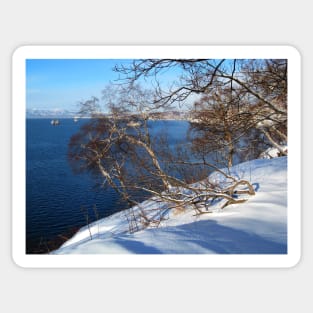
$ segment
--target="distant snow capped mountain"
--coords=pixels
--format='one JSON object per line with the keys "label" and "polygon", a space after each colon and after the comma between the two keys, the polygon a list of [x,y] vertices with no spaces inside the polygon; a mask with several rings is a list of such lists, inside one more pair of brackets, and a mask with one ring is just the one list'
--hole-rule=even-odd
{"label": "distant snow capped mountain", "polygon": [[77,114],[77,112],[64,109],[40,109],[35,108],[31,109],[27,109],[26,112],[26,118],[72,118],[76,116]]}

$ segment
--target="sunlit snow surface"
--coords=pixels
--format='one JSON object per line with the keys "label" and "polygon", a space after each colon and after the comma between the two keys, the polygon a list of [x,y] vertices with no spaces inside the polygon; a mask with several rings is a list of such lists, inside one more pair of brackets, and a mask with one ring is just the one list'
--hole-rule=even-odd
{"label": "sunlit snow surface", "polygon": [[[120,212],[96,222],[82,229],[52,254],[287,254],[287,157],[269,159],[259,159],[248,162],[242,163],[232,168],[232,174],[252,182],[256,192],[255,196],[251,196],[248,201],[242,204],[236,204],[230,205],[221,210],[221,203],[218,202],[210,207],[211,213],[195,216],[194,210],[187,210],[183,212],[168,211],[165,204],[161,211],[155,211],[163,214],[166,219],[156,228],[150,227],[134,233],[129,233],[129,227],[126,217],[126,212]],[[150,210],[161,206],[150,199],[142,203],[141,208],[145,210]],[[220,175],[213,174],[216,179],[221,179]]]}

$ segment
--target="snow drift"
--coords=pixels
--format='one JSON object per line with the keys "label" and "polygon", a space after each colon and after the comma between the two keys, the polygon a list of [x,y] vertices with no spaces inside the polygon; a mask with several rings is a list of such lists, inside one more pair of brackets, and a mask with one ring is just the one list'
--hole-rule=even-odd
{"label": "snow drift", "polygon": [[[287,157],[269,159],[259,159],[242,163],[231,168],[231,173],[242,179],[248,180],[253,184],[256,194],[242,204],[232,204],[221,210],[221,204],[219,200],[210,207],[210,213],[195,216],[194,211],[189,209],[182,211],[168,210],[165,203],[158,213],[163,215],[164,219],[157,228],[151,226],[134,233],[129,233],[129,226],[126,218],[127,210],[97,221],[83,228],[52,254],[287,254]],[[142,203],[140,208],[151,212],[161,205],[150,199]]]}

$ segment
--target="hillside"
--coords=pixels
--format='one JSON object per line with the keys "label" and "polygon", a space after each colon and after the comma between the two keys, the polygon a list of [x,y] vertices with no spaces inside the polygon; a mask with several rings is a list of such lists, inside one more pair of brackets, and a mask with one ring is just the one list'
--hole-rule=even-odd
{"label": "hillside", "polygon": [[[117,213],[83,228],[52,254],[287,254],[287,157],[269,159],[259,159],[239,164],[231,169],[232,173],[252,182],[256,192],[255,196],[250,197],[248,201],[242,204],[233,204],[221,210],[219,201],[211,207],[211,213],[194,216],[194,211],[175,212],[167,210],[166,205],[161,213],[167,218],[156,228],[150,227],[134,233],[128,233],[129,226],[125,217],[125,211]],[[151,200],[147,200],[140,206],[145,210],[152,210],[156,204]]]}

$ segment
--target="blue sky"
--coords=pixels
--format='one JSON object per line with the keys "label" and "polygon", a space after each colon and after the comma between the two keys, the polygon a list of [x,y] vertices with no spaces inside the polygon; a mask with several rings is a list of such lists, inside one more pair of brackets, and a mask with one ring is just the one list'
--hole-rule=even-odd
{"label": "blue sky", "polygon": [[[27,109],[65,109],[75,111],[79,109],[78,103],[89,99],[94,96],[101,100],[102,96],[101,92],[110,81],[113,82],[118,79],[118,73],[113,71],[114,66],[118,64],[128,64],[134,60],[120,59],[26,59],[26,105]],[[176,79],[181,73],[178,68],[172,68],[164,71],[162,75],[162,83],[166,84]]]}
{"label": "blue sky", "polygon": [[111,81],[118,79],[118,74],[112,71],[115,64],[126,63],[130,60],[89,59],[28,59],[26,62],[26,106],[29,110],[30,108],[45,109],[62,109],[77,110],[77,102],[89,99],[92,95],[101,99],[101,90]]}

